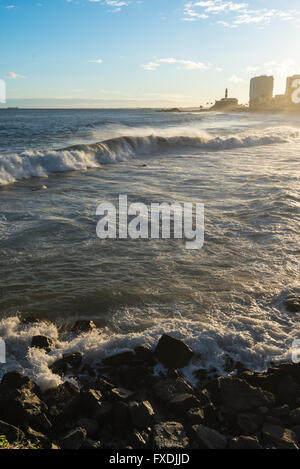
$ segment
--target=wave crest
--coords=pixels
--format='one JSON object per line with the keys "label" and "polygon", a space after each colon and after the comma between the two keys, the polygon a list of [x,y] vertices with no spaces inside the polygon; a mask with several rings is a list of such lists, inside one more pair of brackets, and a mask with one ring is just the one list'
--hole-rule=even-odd
{"label": "wave crest", "polygon": [[167,129],[159,134],[153,134],[146,136],[121,136],[92,144],[75,145],[58,150],[40,151],[28,151],[18,154],[2,156],[0,160],[0,186],[6,185],[21,179],[33,177],[46,177],[51,173],[68,171],[85,170],[98,167],[105,164],[111,164],[130,160],[155,154],[172,153],[179,150],[192,149],[202,152],[227,150],[231,149],[293,142],[300,137],[300,133],[297,129],[280,127],[258,131],[251,131],[235,135],[223,136],[210,136],[202,132],[192,132],[192,135],[172,135]]}

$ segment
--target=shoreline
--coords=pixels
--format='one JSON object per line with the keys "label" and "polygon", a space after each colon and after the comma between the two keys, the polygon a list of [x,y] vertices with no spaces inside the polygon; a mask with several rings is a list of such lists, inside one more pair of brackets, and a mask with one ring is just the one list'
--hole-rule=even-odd
{"label": "shoreline", "polygon": [[[194,353],[184,342],[164,334],[159,340],[154,350],[143,346],[104,358],[95,367],[84,363],[83,353],[75,352],[65,355],[50,365],[51,371],[61,377],[64,382],[58,386],[42,391],[31,378],[13,371],[4,374],[0,386],[0,434],[5,436],[9,444],[27,442],[41,449],[248,449],[300,449],[300,363],[285,363],[270,366],[264,373],[247,370],[242,364],[227,360],[227,378],[198,368],[194,373],[198,383],[192,386],[183,377],[180,370],[190,362]],[[49,352],[55,345],[53,339],[45,336],[34,336],[30,346]],[[72,330],[75,335],[91,331],[96,327],[92,321],[77,321]]]}

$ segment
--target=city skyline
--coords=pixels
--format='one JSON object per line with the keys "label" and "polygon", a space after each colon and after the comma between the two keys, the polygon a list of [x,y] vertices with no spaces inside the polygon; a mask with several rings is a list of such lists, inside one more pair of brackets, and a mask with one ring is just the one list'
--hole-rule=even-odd
{"label": "city skyline", "polygon": [[8,104],[24,106],[24,99],[27,106],[49,105],[53,99],[53,105],[88,106],[161,106],[171,104],[183,106],[203,105],[223,96],[225,87],[229,88],[230,95],[238,98],[245,105],[249,100],[249,81],[254,75],[273,75],[275,79],[274,94],[284,94],[286,77],[299,73],[300,63],[296,44],[300,26],[300,11],[297,0],[288,0],[282,7],[282,1],[274,0],[270,9],[270,2],[259,0],[245,2],[216,0],[202,1],[165,0],[163,4],[157,0],[132,1],[110,0],[46,0],[39,2],[27,0],[26,4],[20,0],[0,0],[1,54],[0,78],[6,80]]}

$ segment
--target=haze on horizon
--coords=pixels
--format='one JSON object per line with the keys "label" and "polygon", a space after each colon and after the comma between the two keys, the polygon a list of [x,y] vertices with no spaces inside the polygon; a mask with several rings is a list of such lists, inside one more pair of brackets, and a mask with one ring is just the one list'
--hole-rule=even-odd
{"label": "haze on horizon", "polygon": [[223,96],[225,88],[242,103],[248,103],[249,81],[252,76],[271,73],[275,78],[275,93],[284,93],[286,76],[300,72],[300,64],[298,39],[300,31],[300,13],[299,0],[205,0],[201,1],[173,0],[43,0],[0,0],[0,24],[1,50],[0,78],[6,80],[7,92],[7,103],[0,106],[41,107],[138,107],[173,106],[196,106],[203,105]]}

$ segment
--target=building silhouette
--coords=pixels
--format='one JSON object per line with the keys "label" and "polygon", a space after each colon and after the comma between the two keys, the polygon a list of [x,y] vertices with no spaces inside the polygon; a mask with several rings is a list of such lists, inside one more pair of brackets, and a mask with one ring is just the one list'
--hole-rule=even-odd
{"label": "building silhouette", "polygon": [[264,76],[255,77],[251,79],[250,84],[250,108],[256,109],[268,107],[272,102],[273,97],[274,81],[274,77],[270,76],[262,75]]}

